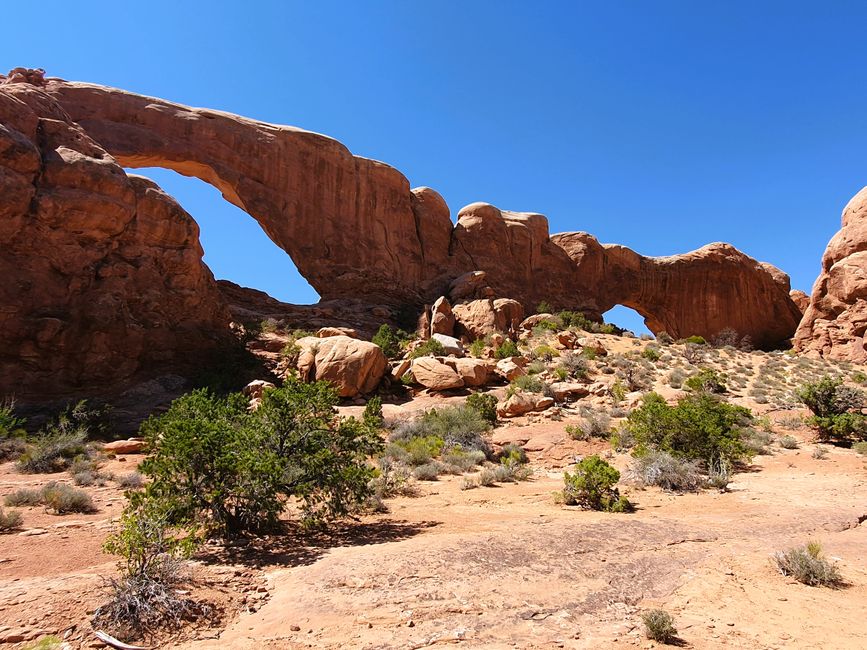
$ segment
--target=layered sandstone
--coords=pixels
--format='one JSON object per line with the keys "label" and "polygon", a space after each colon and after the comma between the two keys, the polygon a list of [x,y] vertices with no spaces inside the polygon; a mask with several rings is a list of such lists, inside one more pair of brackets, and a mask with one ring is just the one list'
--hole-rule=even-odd
{"label": "layered sandstone", "polygon": [[852,198],[843,211],[841,228],[830,241],[823,256],[821,272],[814,285],[810,299],[794,340],[795,349],[823,357],[863,363],[867,362],[867,273],[867,186]]}

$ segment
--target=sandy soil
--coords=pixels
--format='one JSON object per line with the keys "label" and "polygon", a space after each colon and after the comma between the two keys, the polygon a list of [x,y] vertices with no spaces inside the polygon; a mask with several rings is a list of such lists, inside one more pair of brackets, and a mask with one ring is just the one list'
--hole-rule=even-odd
{"label": "sandy soil", "polygon": [[[867,601],[867,472],[867,461],[852,451],[826,446],[827,458],[814,459],[806,430],[789,432],[805,442],[800,448],[757,457],[751,470],[736,476],[729,492],[676,496],[653,489],[627,491],[639,510],[629,515],[594,513],[557,505],[552,496],[562,485],[562,468],[576,454],[596,453],[605,444],[570,441],[560,422],[497,429],[500,438],[529,436],[534,477],[529,482],[463,491],[460,476],[422,484],[419,497],[389,500],[390,512],[335,529],[330,535],[315,538],[288,536],[225,549],[207,548],[195,567],[199,590],[222,608],[224,629],[200,630],[159,646],[182,648],[420,648],[450,645],[471,648],[617,648],[654,646],[642,633],[640,610],[660,606],[674,614],[682,646],[699,648],[867,648],[867,632],[862,624]],[[23,533],[0,536],[0,639],[35,638],[44,633],[67,634],[72,647],[96,647],[87,619],[102,597],[100,576],[111,575],[115,563],[99,547],[124,501],[119,488],[89,488],[100,509],[95,515],[60,517],[27,507]],[[806,587],[776,573],[770,554],[811,539],[820,540],[849,584],[838,590]],[[9,464],[0,467],[0,495],[24,485],[36,486],[56,477],[18,475]],[[136,457],[112,462],[109,471],[128,472]],[[612,462],[625,469],[629,457],[617,454]]]}

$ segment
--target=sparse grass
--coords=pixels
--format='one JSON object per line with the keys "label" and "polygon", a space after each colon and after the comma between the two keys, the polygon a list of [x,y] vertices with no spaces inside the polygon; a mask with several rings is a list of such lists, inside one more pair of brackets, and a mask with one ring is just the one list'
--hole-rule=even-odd
{"label": "sparse grass", "polygon": [[823,556],[821,545],[817,542],[812,541],[804,545],[775,553],[773,557],[777,567],[782,575],[791,577],[804,584],[811,586],[839,587],[842,583],[842,578],[836,567]]}
{"label": "sparse grass", "polygon": [[96,512],[96,508],[90,496],[82,490],[77,489],[66,483],[52,481],[44,486],[41,490],[22,488],[8,495],[5,499],[6,506],[30,506],[43,505],[57,514],[80,513],[89,513]]}
{"label": "sparse grass", "polygon": [[610,433],[611,425],[611,420],[609,415],[605,411],[593,409],[585,406],[580,408],[579,413],[581,418],[575,425],[566,425],[566,431],[573,439],[580,440],[586,440],[592,437],[596,437],[607,438]]}
{"label": "sparse grass", "polygon": [[130,490],[135,490],[141,488],[143,485],[143,478],[141,474],[135,471],[118,476],[115,479],[119,487]]}
{"label": "sparse grass", "polygon": [[677,631],[674,625],[674,619],[669,613],[661,609],[654,609],[642,613],[641,617],[645,627],[645,633],[648,639],[667,644],[676,638]]}
{"label": "sparse grass", "polygon": [[816,460],[825,460],[827,457],[827,450],[821,447],[815,446],[811,454],[811,457]]}
{"label": "sparse grass", "polygon": [[416,466],[413,470],[413,475],[415,479],[422,481],[433,481],[437,480],[440,474],[445,472],[442,464],[436,461],[432,461],[430,462]]}
{"label": "sparse grass", "polygon": [[855,451],[857,453],[861,455],[867,456],[867,441],[860,442],[854,443],[852,447]]}
{"label": "sparse grass", "polygon": [[511,381],[507,394],[512,395],[518,390],[533,393],[543,393],[545,389],[545,383],[538,378],[532,375],[520,375]]}

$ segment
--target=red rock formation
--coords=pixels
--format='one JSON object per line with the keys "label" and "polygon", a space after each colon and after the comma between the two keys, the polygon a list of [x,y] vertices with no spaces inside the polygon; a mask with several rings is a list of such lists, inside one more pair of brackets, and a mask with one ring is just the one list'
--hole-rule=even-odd
{"label": "red rock formation", "polygon": [[132,377],[147,374],[151,369],[187,368],[225,334],[229,318],[209,269],[203,264],[196,223],[149,179],[130,176],[25,74],[13,72],[0,87],[0,278],[0,395],[48,397],[116,387]]}
{"label": "red rock formation", "polygon": [[810,300],[794,339],[794,346],[799,351],[824,357],[863,363],[867,362],[867,273],[867,186],[850,200],[842,213],[842,227],[829,242],[822,259],[822,270],[814,285]]}
{"label": "red rock formation", "polygon": [[226,333],[226,296],[237,298],[237,314],[274,310],[293,317],[295,310],[226,284],[221,294],[201,259],[197,228],[189,215],[148,180],[125,175],[121,166],[160,166],[203,179],[220,189],[225,198],[249,213],[291,258],[324,300],[308,314],[322,325],[357,325],[339,319],[352,312],[365,313],[362,330],[394,317],[402,305],[420,306],[448,293],[456,301],[513,297],[528,310],[544,299],[555,307],[583,310],[593,319],[620,303],[644,313],[651,329],[676,335],[713,334],[729,326],[763,346],[776,345],[791,335],[799,317],[784,274],[720,243],[672,258],[646,258],[619,246],[603,246],[585,232],[549,236],[547,219],[539,214],[505,212],[481,202],[462,209],[453,228],[445,200],[429,187],[411,190],[405,177],[388,165],[354,156],[341,144],[325,136],[97,86],[44,78],[41,71],[17,69],[0,80],[0,232],[3,238],[0,270],[8,280],[0,287],[0,391],[21,394],[38,388],[63,393],[72,387],[109,386],[150,370],[189,362]]}

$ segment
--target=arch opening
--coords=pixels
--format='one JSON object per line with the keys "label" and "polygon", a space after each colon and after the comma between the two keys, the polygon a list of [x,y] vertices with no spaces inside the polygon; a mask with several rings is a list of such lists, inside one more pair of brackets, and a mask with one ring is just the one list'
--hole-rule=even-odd
{"label": "arch opening", "polygon": [[126,168],[126,172],[144,176],[154,181],[189,213],[199,226],[201,244],[204,250],[204,261],[217,279],[228,280],[242,286],[260,290],[283,302],[300,305],[319,303],[320,296],[298,270],[289,254],[276,245],[250,215],[224,198],[216,187],[196,177],[185,176],[172,170],[159,167]]}
{"label": "arch opening", "polygon": [[612,323],[639,336],[643,334],[654,335],[646,324],[646,317],[634,309],[623,305],[619,304],[603,313],[603,317],[606,323]]}

